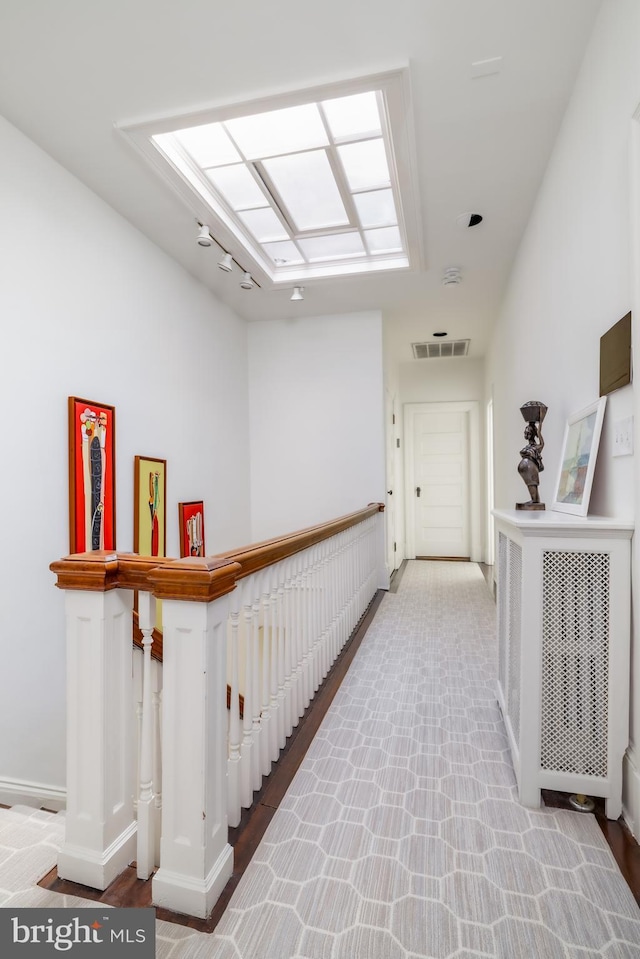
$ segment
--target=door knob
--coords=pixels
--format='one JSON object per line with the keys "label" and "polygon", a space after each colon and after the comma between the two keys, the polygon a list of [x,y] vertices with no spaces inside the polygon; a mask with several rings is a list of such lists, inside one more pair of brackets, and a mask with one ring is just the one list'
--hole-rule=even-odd
{"label": "door knob", "polygon": [[389,495],[393,495],[393,490],[388,490],[387,493]]}
{"label": "door knob", "polygon": [[421,487],[419,486],[417,487],[416,488],[416,493],[417,497],[420,497],[421,493]]}

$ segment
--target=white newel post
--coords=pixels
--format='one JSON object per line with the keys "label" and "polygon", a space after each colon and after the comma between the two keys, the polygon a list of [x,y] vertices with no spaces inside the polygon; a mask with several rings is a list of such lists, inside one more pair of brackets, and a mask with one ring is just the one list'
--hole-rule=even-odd
{"label": "white newel post", "polygon": [[238,564],[193,557],[173,562],[149,574],[157,598],[163,599],[163,721],[162,828],[160,866],[151,884],[154,905],[206,919],[233,872],[233,852],[228,840],[226,664],[229,597],[225,594],[234,589]]}
{"label": "white newel post", "polygon": [[376,542],[376,554],[378,574],[378,589],[389,590],[390,586],[390,575],[386,559],[386,527],[384,513],[384,506],[380,505],[380,511],[376,518],[377,531]]}
{"label": "white newel post", "polygon": [[[72,557],[51,565],[52,570],[61,574],[57,585],[65,589],[67,644],[67,807],[65,823],[65,841],[58,856],[58,877],[104,890],[136,856],[136,827],[133,802],[134,786],[132,750],[135,737],[132,704],[132,592],[114,588],[118,566],[117,555],[97,551]],[[74,582],[78,588],[68,588]]]}

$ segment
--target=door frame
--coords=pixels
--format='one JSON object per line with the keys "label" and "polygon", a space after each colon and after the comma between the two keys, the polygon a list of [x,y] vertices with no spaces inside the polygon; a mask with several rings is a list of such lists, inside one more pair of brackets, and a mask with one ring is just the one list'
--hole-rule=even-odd
{"label": "door frame", "polygon": [[486,442],[485,446],[486,464],[486,506],[487,510],[486,527],[487,533],[486,537],[485,560],[487,565],[493,567],[495,563],[495,532],[493,510],[495,506],[494,497],[495,493],[494,476],[494,412],[493,393],[491,393],[486,409]]}
{"label": "door frame", "polygon": [[[638,344],[640,332],[640,102],[632,115],[629,150],[630,239],[632,344]],[[636,716],[631,725],[629,745],[623,758],[623,817],[636,836],[640,826],[640,739],[638,735],[638,720]],[[636,612],[640,588],[640,540],[637,529],[632,541],[632,602],[635,610],[632,619],[632,648],[638,649],[640,641],[640,617]],[[640,394],[636,386],[633,397],[634,447],[636,458],[640,449]],[[631,693],[632,715],[640,686],[640,672],[638,656],[632,658]],[[632,382],[637,380],[638,368],[635,359],[638,353],[632,348]],[[636,481],[635,515],[640,517],[640,486]]]}
{"label": "door frame", "polygon": [[469,541],[470,561],[475,562],[482,562],[481,537],[482,491],[480,482],[472,483],[472,477],[481,477],[480,432],[480,420],[479,401],[457,401],[455,402],[410,403],[404,404],[405,489],[405,533],[406,555],[409,559],[415,558],[415,499],[414,494],[415,454],[414,443],[415,419],[418,414],[431,413],[466,413],[468,417],[469,459]]}
{"label": "door frame", "polygon": [[[386,492],[385,527],[386,533],[385,562],[390,577],[398,566],[395,545],[397,541],[398,514],[397,503],[398,499],[396,490],[397,482],[397,475],[395,456],[397,427],[396,420],[396,396],[388,387],[385,391],[385,425],[386,467],[385,488]],[[391,496],[396,492],[395,501],[390,498],[389,489],[393,490]]]}

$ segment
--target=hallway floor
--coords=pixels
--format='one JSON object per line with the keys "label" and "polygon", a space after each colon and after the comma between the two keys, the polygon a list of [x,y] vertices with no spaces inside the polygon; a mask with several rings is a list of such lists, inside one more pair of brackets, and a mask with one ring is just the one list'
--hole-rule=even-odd
{"label": "hallway floor", "polygon": [[[468,563],[410,562],[396,592],[387,594],[317,735],[214,934],[208,935],[159,921],[157,959],[450,959],[543,957],[547,959],[640,959],[640,912],[593,817],[558,809],[527,810],[519,805],[502,720],[495,701],[495,607],[479,567]],[[28,888],[26,875],[7,875],[12,832],[0,815],[0,904],[62,905],[58,894]],[[41,824],[26,823],[21,842],[27,838]],[[45,866],[41,853],[33,869]],[[54,851],[55,836],[46,841]]]}

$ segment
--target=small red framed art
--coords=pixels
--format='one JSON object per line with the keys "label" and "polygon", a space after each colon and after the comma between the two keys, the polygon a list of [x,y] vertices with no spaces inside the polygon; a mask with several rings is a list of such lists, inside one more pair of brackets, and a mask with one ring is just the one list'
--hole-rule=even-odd
{"label": "small red framed art", "polygon": [[204,506],[203,501],[192,501],[178,503],[180,538],[180,557],[191,556],[205,557],[204,520]]}

